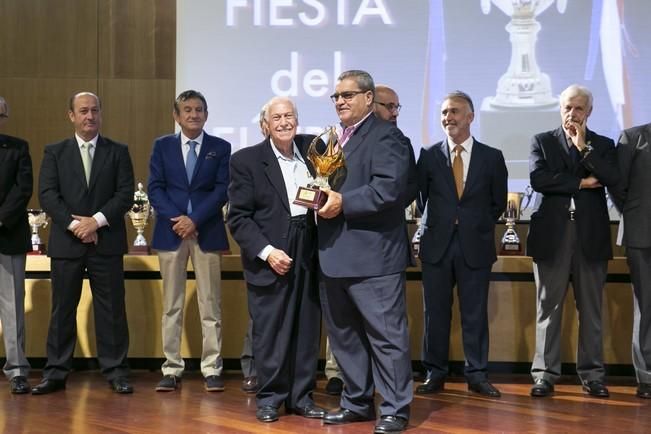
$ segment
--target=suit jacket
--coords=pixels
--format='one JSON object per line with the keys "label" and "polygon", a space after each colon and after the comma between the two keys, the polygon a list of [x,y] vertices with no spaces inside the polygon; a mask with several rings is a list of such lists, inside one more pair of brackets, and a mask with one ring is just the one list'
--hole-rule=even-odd
{"label": "suit jacket", "polygon": [[345,178],[336,190],[342,194],[343,212],[331,219],[318,218],[319,261],[323,274],[333,278],[348,278],[381,276],[404,271],[409,263],[410,255],[404,210],[406,198],[410,155],[408,147],[404,145],[403,136],[394,124],[381,120],[372,113],[355,131],[343,148],[347,167]]}
{"label": "suit jacket", "polygon": [[620,182],[615,186],[608,188],[612,199],[619,211],[623,214],[624,224],[624,234],[623,241],[625,246],[637,248],[651,248],[651,124],[634,127],[623,131],[619,139],[617,147],[618,164],[620,172]]}
{"label": "suit jacket", "polygon": [[[288,236],[291,214],[286,188],[280,166],[272,149],[270,140],[266,139],[259,144],[239,150],[231,157],[231,180],[229,186],[230,203],[227,222],[232,235],[240,247],[245,279],[248,283],[259,286],[267,286],[273,284],[278,276],[266,261],[261,260],[257,255],[269,244],[288,253]],[[300,265],[310,270],[314,268],[315,246],[314,214],[309,210],[305,217],[308,225],[308,244],[304,251],[306,255],[302,258],[293,258],[295,267]],[[310,172],[314,175],[313,167],[307,158],[307,149],[314,136],[306,135],[296,135],[294,141]]]}
{"label": "suit jacket", "polygon": [[0,253],[7,255],[23,254],[31,250],[30,239],[30,230],[26,210],[27,206],[32,194],[33,184],[32,164],[27,141],[17,138],[0,134],[0,223]]}
{"label": "suit jacket", "polygon": [[527,241],[527,254],[535,260],[544,260],[553,258],[565,235],[571,198],[575,201],[578,244],[586,258],[594,260],[606,260],[612,258],[612,251],[609,220],[604,187],[589,189],[579,189],[581,179],[591,175],[595,176],[603,186],[613,186],[618,182],[619,174],[613,140],[588,130],[585,139],[594,149],[577,164],[572,161],[563,129],[557,129],[533,136],[529,161],[531,186],[538,194],[531,219]]}
{"label": "suit jacket", "polygon": [[447,139],[421,151],[418,163],[418,174],[420,197],[420,202],[427,202],[427,222],[420,243],[420,257],[422,261],[435,264],[443,258],[458,222],[458,233],[464,257],[468,266],[475,268],[491,266],[497,259],[495,248],[495,223],[506,207],[507,182],[508,175],[502,152],[479,142],[474,141],[463,194],[459,200],[456,190]]}
{"label": "suit jacket", "polygon": [[86,182],[79,146],[74,137],[46,146],[41,166],[39,180],[39,198],[41,206],[52,219],[47,256],[61,258],[77,258],[83,256],[93,245],[82,243],[68,228],[73,219],[71,214],[91,216],[100,211],[106,218],[109,224],[97,230],[98,240],[96,252],[102,255],[124,255],[127,251],[125,213],[132,207],[134,188],[134,180],[132,163],[127,146],[100,135],[98,139],[93,158],[89,183]]}
{"label": "suit jacket", "polygon": [[213,251],[228,250],[228,240],[226,234],[222,209],[228,200],[227,191],[231,145],[223,139],[204,133],[203,140],[191,182],[188,182],[182,151],[180,134],[163,136],[155,140],[149,165],[150,171],[148,190],[150,201],[156,212],[156,220],[152,243],[153,249],[172,251],[178,248],[182,240],[172,229],[174,223],[169,219],[187,214],[187,205],[190,198],[192,203],[192,211],[189,217],[197,227],[199,247],[204,251]]}

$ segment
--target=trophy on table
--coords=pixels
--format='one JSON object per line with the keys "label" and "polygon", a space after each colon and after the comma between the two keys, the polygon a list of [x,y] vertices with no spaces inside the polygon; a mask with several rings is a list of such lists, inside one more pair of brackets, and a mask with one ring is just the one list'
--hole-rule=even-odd
{"label": "trophy on table", "polygon": [[[338,144],[338,136],[334,126],[328,127],[312,141],[308,148],[307,157],[313,165],[316,173],[316,178],[306,186],[300,186],[295,199],[292,203],[316,210],[320,209],[324,205],[327,200],[327,194],[322,191],[322,189],[330,189],[329,178],[332,175],[339,169],[345,167],[345,162],[343,150]],[[326,144],[324,153],[320,153],[316,148],[320,141]]]}
{"label": "trophy on table", "polygon": [[27,209],[28,217],[28,222],[31,228],[31,238],[32,250],[27,254],[36,255],[42,255],[46,253],[45,245],[42,241],[38,233],[40,228],[45,228],[48,224],[48,215],[41,209]]}
{"label": "trophy on table", "polygon": [[134,193],[134,202],[128,214],[133,226],[137,230],[137,235],[128,253],[132,255],[146,255],[150,254],[150,249],[146,239],[144,236],[144,230],[147,225],[149,218],[153,211],[150,206],[147,194],[145,192],[142,183],[138,183],[138,189]]}
{"label": "trophy on table", "polygon": [[502,237],[501,244],[500,255],[522,255],[523,251],[519,236],[515,230],[516,222],[520,217],[521,206],[524,193],[507,193],[507,206],[503,216],[506,221],[506,225],[507,229]]}

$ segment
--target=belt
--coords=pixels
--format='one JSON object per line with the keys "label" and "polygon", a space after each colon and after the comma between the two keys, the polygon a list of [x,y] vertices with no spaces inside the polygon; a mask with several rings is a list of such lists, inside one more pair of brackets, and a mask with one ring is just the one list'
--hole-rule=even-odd
{"label": "belt", "polygon": [[575,221],[576,217],[576,211],[574,210],[569,210],[568,213],[568,217],[570,221]]}

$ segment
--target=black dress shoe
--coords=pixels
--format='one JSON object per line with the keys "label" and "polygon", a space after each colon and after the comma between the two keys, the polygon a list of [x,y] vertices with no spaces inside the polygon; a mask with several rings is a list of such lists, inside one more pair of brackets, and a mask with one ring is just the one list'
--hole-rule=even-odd
{"label": "black dress shoe", "polygon": [[307,418],[321,419],[327,414],[326,410],[313,404],[300,408],[295,408],[291,410],[298,415]]}
{"label": "black dress shoe", "polygon": [[25,394],[30,393],[31,389],[26,377],[21,375],[13,377],[10,381],[10,388],[12,394]]}
{"label": "black dress shoe", "polygon": [[278,419],[278,412],[276,408],[272,406],[268,405],[260,408],[256,411],[256,418],[261,422],[267,423],[277,421]]}
{"label": "black dress shoe", "polygon": [[258,388],[257,380],[257,376],[253,376],[249,377],[245,377],[242,383],[241,389],[246,393],[256,393]]}
{"label": "black dress shoe", "polygon": [[350,410],[346,409],[340,409],[339,411],[328,413],[323,417],[323,424],[345,424],[355,422],[359,422],[373,420],[375,417],[369,417],[358,414]]}
{"label": "black dress shoe", "polygon": [[651,399],[651,384],[649,383],[640,383],[638,386],[636,393],[636,397],[647,399]]}
{"label": "black dress shoe", "polygon": [[437,393],[443,390],[444,386],[444,381],[439,379],[428,378],[424,383],[416,388],[416,394],[430,394]]}
{"label": "black dress shoe", "polygon": [[535,380],[534,384],[531,389],[530,394],[533,397],[544,397],[551,396],[554,392],[554,388],[553,384],[546,380],[541,378]]}
{"label": "black dress shoe", "polygon": [[590,382],[583,384],[583,389],[590,395],[595,397],[604,398],[609,397],[609,392],[605,385],[600,381],[590,381]]}
{"label": "black dress shoe", "polygon": [[374,430],[374,434],[395,434],[403,432],[406,428],[408,424],[408,420],[402,417],[389,415],[384,415],[386,416],[382,416],[376,425]]}
{"label": "black dress shoe", "polygon": [[327,394],[335,396],[341,395],[341,394],[343,390],[344,383],[343,382],[340,378],[336,377],[331,377],[328,381],[325,387],[325,390]]}
{"label": "black dress shoe", "polygon": [[117,377],[109,381],[109,383],[114,392],[121,394],[128,394],[133,393],[133,388],[126,377]]}
{"label": "black dress shoe", "polygon": [[487,397],[496,398],[502,396],[498,389],[494,387],[491,383],[487,381],[482,381],[484,382],[468,384],[468,390],[479,394]]}
{"label": "black dress shoe", "polygon": [[65,389],[65,380],[47,379],[43,379],[40,383],[32,388],[31,393],[34,395],[41,395],[50,393]]}

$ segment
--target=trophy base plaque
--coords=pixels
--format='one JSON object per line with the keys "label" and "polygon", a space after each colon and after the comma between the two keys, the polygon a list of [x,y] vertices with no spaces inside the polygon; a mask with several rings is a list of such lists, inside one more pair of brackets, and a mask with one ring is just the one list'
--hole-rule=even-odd
{"label": "trophy base plaque", "polygon": [[521,256],[523,255],[523,251],[522,246],[520,243],[514,244],[506,243],[502,243],[499,254],[501,256]]}
{"label": "trophy base plaque", "polygon": [[293,203],[310,209],[317,210],[321,208],[325,204],[327,200],[327,194],[318,188],[303,187],[299,187],[296,197]]}
{"label": "trophy base plaque", "polygon": [[150,255],[151,253],[150,247],[146,245],[142,246],[131,246],[128,253],[130,255]]}
{"label": "trophy base plaque", "polygon": [[46,253],[46,249],[45,244],[33,244],[32,246],[32,250],[28,252],[27,251],[27,255],[45,255]]}

